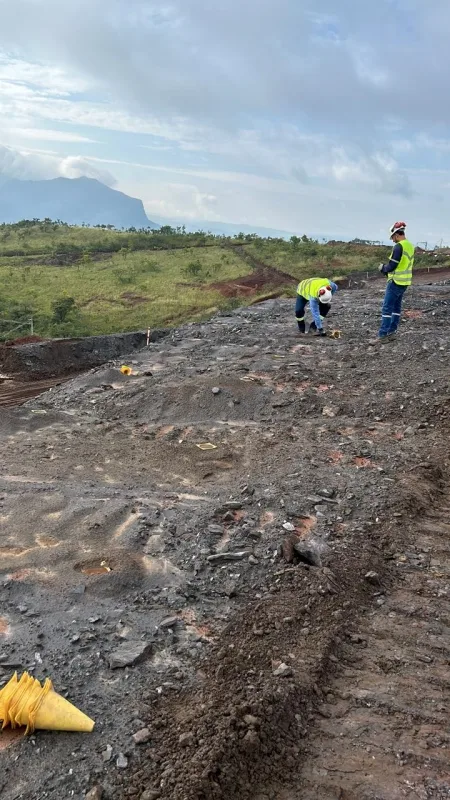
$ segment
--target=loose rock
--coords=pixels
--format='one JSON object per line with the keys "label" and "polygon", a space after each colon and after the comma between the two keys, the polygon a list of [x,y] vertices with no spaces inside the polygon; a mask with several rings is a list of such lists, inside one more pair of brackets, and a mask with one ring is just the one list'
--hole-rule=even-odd
{"label": "loose rock", "polygon": [[160,622],[158,626],[161,629],[166,629],[173,628],[180,622],[180,618],[177,616],[173,616],[165,619]]}
{"label": "loose rock", "polygon": [[274,677],[288,677],[293,675],[293,669],[285,663],[281,663],[277,668],[273,670],[273,673]]}
{"label": "loose rock", "polygon": [[117,759],[116,764],[117,768],[122,769],[124,769],[128,767],[128,760],[124,754],[120,753]]}
{"label": "loose rock", "polygon": [[224,532],[224,527],[220,525],[216,524],[212,524],[208,526],[208,532],[213,535],[222,536]]}
{"label": "loose rock", "polygon": [[260,744],[260,740],[258,734],[253,730],[249,730],[246,734],[244,738],[244,746],[246,750],[250,751],[258,748]]}
{"label": "loose rock", "polygon": [[301,541],[294,544],[294,550],[298,557],[299,556],[301,560],[308,564],[312,566],[321,567],[322,563],[320,555],[318,551],[311,545]]}
{"label": "loose rock", "polygon": [[325,498],[333,498],[335,495],[335,491],[331,489],[326,488],[322,488],[317,490],[317,494]]}
{"label": "loose rock", "polygon": [[181,747],[188,747],[193,745],[194,743],[194,738],[192,733],[184,733],[180,735],[179,739],[179,743]]}
{"label": "loose rock", "polygon": [[145,659],[151,652],[151,646],[149,643],[141,641],[130,641],[122,644],[110,655],[109,664],[111,669],[118,669],[136,665]]}
{"label": "loose rock", "polygon": [[246,551],[234,552],[228,552],[211,555],[207,558],[208,562],[212,564],[219,564],[223,563],[240,561],[247,557],[251,554],[251,551],[247,550]]}
{"label": "loose rock", "polygon": [[249,727],[258,727],[260,724],[260,719],[250,714],[248,714],[244,716],[244,723]]}
{"label": "loose rock", "polygon": [[86,800],[102,800],[103,796],[103,791],[102,787],[98,786],[94,786],[85,796]]}
{"label": "loose rock", "polygon": [[105,750],[102,754],[103,762],[107,763],[111,760],[113,751],[111,745],[107,745],[106,749]]}
{"label": "loose rock", "polygon": [[151,738],[151,734],[148,728],[144,728],[137,732],[133,736],[133,741],[137,744],[144,744],[148,742]]}

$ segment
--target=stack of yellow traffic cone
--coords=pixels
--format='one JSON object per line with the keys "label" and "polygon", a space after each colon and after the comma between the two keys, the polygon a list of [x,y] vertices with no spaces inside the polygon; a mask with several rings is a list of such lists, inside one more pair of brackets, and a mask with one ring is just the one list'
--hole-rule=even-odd
{"label": "stack of yellow traffic cone", "polygon": [[16,673],[0,692],[0,719],[3,729],[9,725],[13,728],[26,726],[26,733],[32,733],[35,729],[84,732],[92,732],[95,722],[54,691],[51,680],[47,678],[42,686],[39,681],[25,672],[19,680]]}

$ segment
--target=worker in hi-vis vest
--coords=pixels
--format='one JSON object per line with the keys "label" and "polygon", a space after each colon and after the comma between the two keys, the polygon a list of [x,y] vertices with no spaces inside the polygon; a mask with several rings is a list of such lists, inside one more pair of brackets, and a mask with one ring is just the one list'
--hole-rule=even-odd
{"label": "worker in hi-vis vest", "polygon": [[390,237],[394,244],[389,263],[380,265],[380,272],[386,275],[388,280],[382,310],[382,320],[377,339],[382,342],[391,341],[395,336],[400,320],[403,295],[412,282],[412,276],[414,260],[414,246],[406,238],[405,234],[406,222],[397,222],[390,228]]}
{"label": "worker in hi-vis vest", "polygon": [[323,328],[323,321],[329,312],[332,298],[338,288],[336,284],[324,278],[310,278],[302,281],[298,284],[295,312],[300,333],[306,333],[305,318],[305,312],[308,302],[313,319],[309,327],[309,332],[314,332],[319,336],[326,336],[325,332]]}

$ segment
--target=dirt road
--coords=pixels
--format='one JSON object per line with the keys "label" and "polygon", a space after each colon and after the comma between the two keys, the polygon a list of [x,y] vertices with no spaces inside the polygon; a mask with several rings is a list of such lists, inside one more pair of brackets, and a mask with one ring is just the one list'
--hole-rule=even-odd
{"label": "dirt road", "polygon": [[444,722],[449,640],[445,530],[446,499],[441,493],[448,484],[449,305],[441,293],[408,292],[406,314],[397,340],[382,348],[368,346],[379,318],[382,287],[338,293],[330,321],[344,332],[336,341],[297,335],[291,301],[272,301],[180,329],[128,359],[136,374],[124,377],[118,360],[71,380],[18,409],[5,408],[0,416],[0,682],[16,669],[51,676],[57,688],[97,722],[90,736],[38,732],[32,739],[9,741],[0,751],[0,795],[3,800],[82,800],[92,788],[107,800],[264,800],[337,798],[395,800],[399,797],[447,797],[441,757],[448,745]]}

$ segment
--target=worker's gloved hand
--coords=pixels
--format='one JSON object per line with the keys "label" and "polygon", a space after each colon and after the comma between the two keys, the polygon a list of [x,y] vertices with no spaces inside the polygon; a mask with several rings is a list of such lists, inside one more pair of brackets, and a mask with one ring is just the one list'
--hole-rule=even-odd
{"label": "worker's gloved hand", "polygon": [[379,271],[380,273],[384,273],[385,267],[385,265],[384,264],[380,264],[379,267]]}

